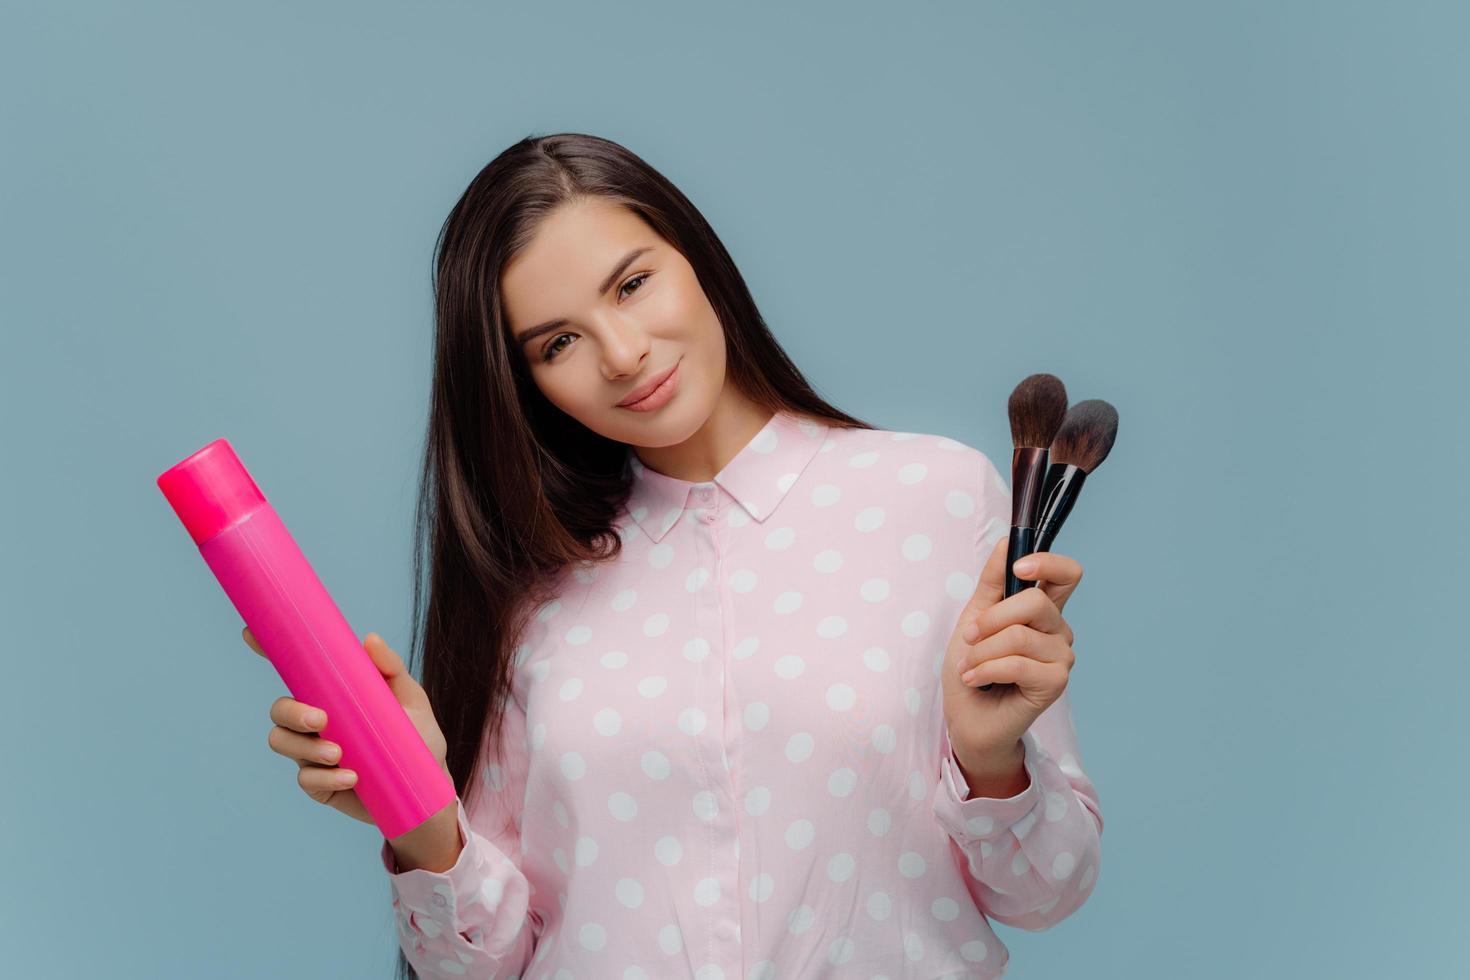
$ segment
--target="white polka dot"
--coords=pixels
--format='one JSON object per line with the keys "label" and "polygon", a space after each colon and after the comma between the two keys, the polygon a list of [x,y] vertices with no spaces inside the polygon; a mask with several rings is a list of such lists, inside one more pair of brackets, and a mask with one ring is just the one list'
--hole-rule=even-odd
{"label": "white polka dot", "polygon": [[830,795],[837,798],[845,798],[851,795],[855,789],[858,781],[858,773],[849,767],[841,767],[830,774],[827,781],[827,788]]}
{"label": "white polka dot", "polygon": [[[671,564],[674,558],[674,548],[668,541],[662,541],[650,548],[647,559],[651,567],[658,569],[664,568]],[[677,517],[677,510],[674,515]]]}
{"label": "white polka dot", "polygon": [[901,629],[904,635],[911,638],[916,638],[924,636],[930,631],[930,620],[926,611],[916,610],[905,615],[901,621]]}
{"label": "white polka dot", "polygon": [[649,750],[644,753],[641,760],[642,771],[651,778],[657,780],[667,780],[672,772],[672,766],[670,760],[663,752],[656,750]]}
{"label": "white polka dot", "polygon": [[968,962],[981,962],[985,960],[988,954],[988,946],[981,940],[971,940],[962,944],[959,948],[961,956]]}
{"label": "white polka dot", "polygon": [[618,880],[615,886],[615,896],[619,903],[625,907],[632,909],[637,909],[641,906],[645,898],[645,890],[642,884],[635,879],[626,877]]}
{"label": "white polka dot", "polygon": [[718,817],[719,813],[718,800],[711,791],[701,790],[694,794],[692,801],[692,809],[696,817],[705,823],[709,823]]}
{"label": "white polka dot", "polygon": [[683,941],[682,932],[676,924],[670,923],[661,928],[658,935],[658,943],[660,948],[665,954],[672,955],[680,952],[683,948]]}
{"label": "white polka dot", "polygon": [[584,688],[584,683],[581,677],[571,677],[564,681],[560,687],[558,693],[560,700],[564,702],[568,702],[576,699],[581,693]]}
{"label": "white polka dot", "polygon": [[732,573],[729,578],[729,585],[733,591],[744,594],[752,591],[757,587],[758,577],[754,572],[748,569],[741,569]]}
{"label": "white polka dot", "polygon": [[1057,880],[1063,880],[1069,877],[1075,869],[1076,863],[1076,857],[1070,851],[1061,851],[1054,858],[1052,864],[1052,877]]}
{"label": "white polka dot", "polygon": [[788,930],[792,934],[800,934],[809,930],[815,923],[817,919],[817,914],[811,906],[804,904],[791,911],[787,919]]}
{"label": "white polka dot", "polygon": [[813,560],[813,566],[817,571],[828,574],[835,573],[843,567],[844,561],[841,552],[833,549],[827,549],[818,553]]}
{"label": "white polka dot", "polygon": [[709,655],[711,648],[708,640],[702,637],[693,637],[684,644],[682,652],[685,659],[693,663],[702,662]]}
{"label": "white polka dot", "polygon": [[593,719],[593,727],[600,735],[611,736],[618,734],[621,729],[622,723],[621,715],[615,710],[610,708],[604,708],[597,712]]}
{"label": "white polka dot", "polygon": [[750,702],[745,707],[743,713],[743,720],[744,726],[748,731],[757,732],[764,729],[770,718],[771,713],[768,705],[763,702]]}
{"label": "white polka dot", "polygon": [[856,946],[850,938],[843,936],[839,936],[828,945],[826,955],[827,963],[834,965],[845,964],[851,960],[856,950]]}
{"label": "white polka dot", "polygon": [[894,727],[884,722],[874,727],[871,738],[871,743],[878,752],[885,754],[891,754],[898,745],[898,733]]}
{"label": "white polka dot", "polygon": [[744,805],[746,813],[752,816],[760,816],[768,811],[771,803],[771,792],[768,786],[757,786],[747,791],[744,797]]}
{"label": "white polka dot", "polygon": [[844,635],[847,630],[847,622],[845,618],[839,615],[833,615],[822,618],[817,625],[817,633],[820,637],[829,639]]}
{"label": "white polka dot", "polygon": [[784,679],[794,679],[803,673],[805,666],[804,659],[796,655],[787,655],[778,659],[773,666],[776,674]]}
{"label": "white polka dot", "polygon": [[582,645],[590,640],[592,633],[591,629],[584,625],[577,625],[568,630],[564,636],[565,641],[570,645]]}
{"label": "white polka dot", "polygon": [[625,611],[633,606],[636,602],[637,596],[637,592],[632,589],[621,589],[610,602],[611,607],[617,611]]}
{"label": "white polka dot", "polygon": [[809,732],[799,732],[794,734],[786,741],[785,752],[787,760],[795,763],[804,761],[812,755],[815,745],[815,738]]}
{"label": "white polka dot", "polygon": [[785,832],[785,841],[792,850],[801,850],[811,845],[815,835],[814,826],[811,821],[804,819],[799,819],[790,823]]}
{"label": "white polka dot", "polygon": [[854,873],[856,866],[855,858],[851,853],[841,852],[829,859],[826,870],[827,876],[832,882],[839,883],[847,881]]}
{"label": "white polka dot", "polygon": [[760,903],[769,899],[774,892],[775,883],[773,877],[768,873],[763,872],[755,876],[751,881],[748,891],[748,895],[753,902]]}
{"label": "white polka dot", "polygon": [[959,906],[953,899],[946,897],[941,897],[934,900],[930,909],[932,915],[938,920],[948,922],[955,920],[959,913]]}
{"label": "white polka dot", "polygon": [[618,669],[627,665],[628,661],[628,656],[626,652],[619,650],[605,652],[600,659],[600,663],[605,667],[611,669]]}
{"label": "white polka dot", "polygon": [[879,506],[871,506],[860,511],[854,521],[854,528],[860,532],[869,533],[878,529],[883,525],[885,518],[885,509]]}
{"label": "white polka dot", "polygon": [[881,673],[886,672],[891,667],[891,658],[888,652],[880,647],[868,647],[863,654],[863,660],[868,669]]}
{"label": "white polka dot", "polygon": [[638,693],[645,698],[654,698],[665,692],[668,682],[664,676],[654,675],[641,679],[637,686]]}
{"label": "white polka dot", "polygon": [[856,692],[850,685],[843,683],[835,683],[827,688],[826,695],[826,703],[830,709],[842,711],[850,710],[856,702]]}
{"label": "white polka dot", "polygon": [[886,892],[879,890],[869,895],[866,905],[867,914],[873,919],[880,921],[886,920],[892,912],[893,903],[891,898]]}
{"label": "white polka dot", "polygon": [[721,894],[721,888],[718,879],[714,877],[705,877],[698,880],[694,885],[693,896],[696,903],[702,907],[708,907],[718,902]]}
{"label": "white polka dot", "polygon": [[731,653],[732,658],[736,660],[742,660],[747,659],[754,654],[759,647],[760,643],[759,637],[752,635],[741,640],[733,649]]}
{"label": "white polka dot", "polygon": [[592,838],[585,836],[577,837],[574,848],[574,860],[578,866],[583,867],[591,865],[596,859],[599,853],[598,845]]}
{"label": "white polka dot", "polygon": [[958,518],[968,518],[974,513],[976,504],[973,496],[967,491],[960,489],[952,489],[945,494],[945,509],[951,515]]}
{"label": "white polka dot", "polygon": [[917,462],[904,465],[898,470],[898,480],[902,485],[910,486],[921,482],[927,474],[928,470],[927,465]]}
{"label": "white polka dot", "polygon": [[901,546],[901,552],[905,558],[911,561],[917,561],[925,559],[932,553],[933,546],[932,541],[928,536],[922,533],[915,533],[905,537]]}
{"label": "white polka dot", "polygon": [[783,551],[790,547],[795,540],[796,536],[795,530],[789,526],[775,529],[769,532],[763,540],[766,548],[773,551]]}
{"label": "white polka dot", "polygon": [[619,791],[612,794],[608,800],[608,809],[613,818],[622,822],[628,822],[636,818],[638,811],[636,800],[628,793]]}
{"label": "white polka dot", "polygon": [[796,591],[785,591],[778,595],[773,604],[774,611],[783,614],[787,614],[795,611],[801,607],[803,598],[801,593]]}
{"label": "white polka dot", "polygon": [[953,571],[945,579],[945,593],[951,598],[961,601],[967,601],[975,590],[978,584],[978,576],[974,576],[961,571]]}
{"label": "white polka dot", "polygon": [[905,851],[900,856],[898,864],[900,872],[905,878],[915,878],[921,876],[925,873],[926,863],[921,855],[912,851]]}
{"label": "white polka dot", "polygon": [[680,712],[678,718],[678,727],[684,734],[693,736],[698,734],[706,728],[707,718],[702,709],[691,705]]}
{"label": "white polka dot", "polygon": [[687,593],[695,593],[701,590],[711,578],[711,571],[707,568],[701,567],[694,570],[687,575],[685,581],[685,588]]}
{"label": "white polka dot", "polygon": [[560,759],[560,770],[567,780],[575,781],[580,779],[585,775],[587,767],[584,758],[578,753],[573,750],[562,755]]}
{"label": "white polka dot", "polygon": [[644,634],[651,637],[663,635],[670,626],[670,616],[666,613],[659,612],[649,616],[644,623]]}
{"label": "white polka dot", "polygon": [[836,504],[841,498],[841,490],[836,486],[829,483],[812,488],[809,498],[814,506],[821,508],[829,507]]}
{"label": "white polka dot", "polygon": [[860,588],[860,594],[863,599],[869,602],[880,602],[888,598],[890,594],[890,583],[884,578],[871,578],[864,581]]}
{"label": "white polka dot", "polygon": [[677,865],[681,860],[683,851],[682,846],[676,837],[664,836],[657,841],[655,847],[655,856],[661,864],[671,867]]}

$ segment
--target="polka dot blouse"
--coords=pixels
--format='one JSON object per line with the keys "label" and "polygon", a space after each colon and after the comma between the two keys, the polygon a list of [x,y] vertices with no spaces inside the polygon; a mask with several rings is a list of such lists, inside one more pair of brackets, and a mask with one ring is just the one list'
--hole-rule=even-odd
{"label": "polka dot blouse", "polygon": [[970,797],[944,725],[938,676],[949,638],[992,548],[1010,529],[1009,490],[986,454],[941,435],[838,428],[779,411],[709,483],[661,475],[627,454],[634,492],[616,522],[625,547],[614,562],[574,567],[557,597],[541,606],[518,647],[503,752],[487,745],[475,791],[456,806],[464,850],[448,871],[398,870],[389,844],[382,844],[400,946],[420,977],[753,980],[1001,977],[1009,955],[990,922],[1042,931],[1081,907],[1097,879],[1103,823],[1097,791],[1084,772],[1066,693],[1022,737],[1029,787],[1009,799]]}

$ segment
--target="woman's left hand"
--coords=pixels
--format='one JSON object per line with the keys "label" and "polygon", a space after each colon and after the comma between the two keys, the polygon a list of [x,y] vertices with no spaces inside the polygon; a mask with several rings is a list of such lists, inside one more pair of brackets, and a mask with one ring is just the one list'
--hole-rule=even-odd
{"label": "woman's left hand", "polygon": [[[1003,598],[1009,537],[999,539],[980,576],[976,589],[960,615],[949,643],[941,675],[945,720],[954,749],[968,771],[986,773],[992,760],[1001,768],[1014,759],[1018,742],[1037,717],[1063,694],[1075,659],[1072,645],[1074,633],[1060,613],[1082,577],[1082,566],[1073,559],[1053,552],[1038,552],[1026,557],[1037,560],[1036,569],[1016,576],[1040,581],[1040,587],[1027,587],[1011,597]],[[977,689],[988,682],[997,685],[987,692]]]}

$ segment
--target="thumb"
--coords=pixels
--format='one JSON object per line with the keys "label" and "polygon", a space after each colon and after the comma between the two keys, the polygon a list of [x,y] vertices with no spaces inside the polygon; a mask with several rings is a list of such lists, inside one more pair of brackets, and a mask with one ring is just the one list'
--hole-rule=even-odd
{"label": "thumb", "polygon": [[962,618],[966,620],[972,619],[982,611],[1000,602],[1004,596],[1009,546],[1009,533],[999,538],[992,550],[981,572],[977,585],[962,614]]}
{"label": "thumb", "polygon": [[421,687],[408,671],[400,655],[390,647],[382,637],[374,632],[369,632],[364,639],[364,646],[395,696],[405,707],[418,705],[420,700],[425,698]]}

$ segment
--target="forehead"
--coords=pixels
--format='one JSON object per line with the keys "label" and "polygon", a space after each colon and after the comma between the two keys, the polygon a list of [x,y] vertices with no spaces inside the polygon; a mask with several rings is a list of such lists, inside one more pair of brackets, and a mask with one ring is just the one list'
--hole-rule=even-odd
{"label": "forehead", "polygon": [[646,245],[657,248],[661,240],[638,216],[623,206],[603,200],[586,200],[562,205],[541,221],[529,244],[505,266],[501,276],[502,303],[510,323],[518,328],[559,316],[572,315],[579,305],[595,299],[596,286],[629,249]]}

